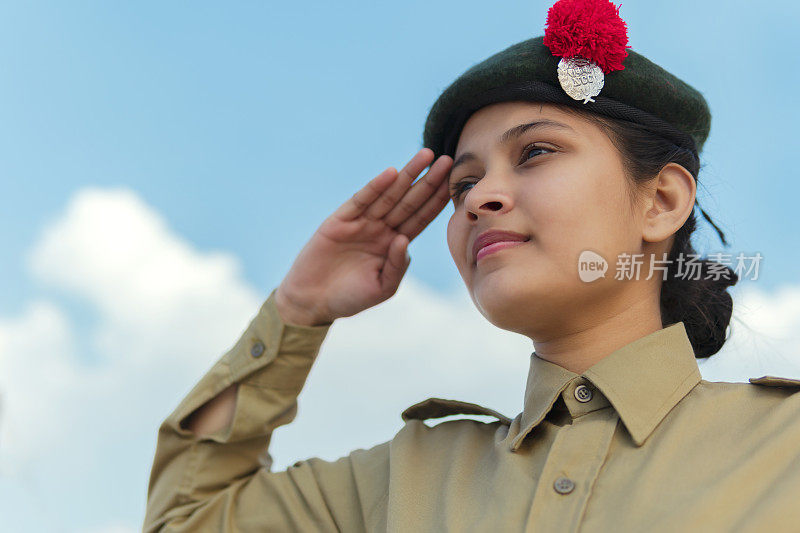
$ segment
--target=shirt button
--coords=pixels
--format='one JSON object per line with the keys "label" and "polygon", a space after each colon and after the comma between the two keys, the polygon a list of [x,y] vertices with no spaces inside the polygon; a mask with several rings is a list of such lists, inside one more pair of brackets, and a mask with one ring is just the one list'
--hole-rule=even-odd
{"label": "shirt button", "polygon": [[256,358],[261,356],[264,352],[265,351],[265,347],[263,343],[259,340],[254,343],[251,348],[250,352],[252,356]]}
{"label": "shirt button", "polygon": [[593,395],[592,389],[582,384],[576,387],[574,391],[574,396],[578,401],[583,403],[588,402],[592,399]]}
{"label": "shirt button", "polygon": [[555,480],[554,484],[554,488],[558,493],[562,494],[566,494],[571,493],[575,486],[575,483],[570,479],[566,477],[560,477]]}

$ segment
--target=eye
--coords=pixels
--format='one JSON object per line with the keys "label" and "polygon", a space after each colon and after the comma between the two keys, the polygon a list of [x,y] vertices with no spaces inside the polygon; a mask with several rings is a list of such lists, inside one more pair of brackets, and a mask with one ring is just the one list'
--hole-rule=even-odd
{"label": "eye", "polygon": [[[454,202],[458,201],[466,189],[465,188],[466,185],[475,184],[474,182],[468,182],[468,178],[463,178],[450,187],[450,195]],[[525,147],[522,152],[519,163],[522,164],[529,160],[528,156],[532,153],[538,151],[544,151],[546,154],[554,151],[544,147],[532,144]]]}
{"label": "eye", "polygon": [[522,153],[522,157],[519,163],[523,163],[528,160],[527,155],[533,152],[538,150],[542,150],[546,152],[552,152],[554,151],[541,146],[537,146],[534,144],[526,146]]}

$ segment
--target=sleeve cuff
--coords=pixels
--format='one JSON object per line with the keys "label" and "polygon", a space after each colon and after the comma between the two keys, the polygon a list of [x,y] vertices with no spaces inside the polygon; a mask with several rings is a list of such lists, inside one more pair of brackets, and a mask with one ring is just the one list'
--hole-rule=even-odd
{"label": "sleeve cuff", "polygon": [[235,418],[230,427],[202,438],[223,441],[230,437],[238,418],[243,398],[242,385],[263,389],[269,388],[284,395],[299,394],[312,365],[332,324],[313,326],[304,326],[287,323],[282,320],[275,304],[275,287],[261,306],[257,314],[235,344],[201,379],[168,418],[166,422],[175,432],[187,438],[198,438],[192,432],[181,427],[180,423],[193,412],[233,383],[240,383]]}
{"label": "sleeve cuff", "polygon": [[233,349],[224,356],[230,367],[232,382],[238,382],[244,377],[272,362],[279,353],[309,357],[312,361],[317,355],[323,341],[327,334],[331,324],[316,326],[302,326],[283,322],[275,304],[275,287],[262,305],[257,315]]}

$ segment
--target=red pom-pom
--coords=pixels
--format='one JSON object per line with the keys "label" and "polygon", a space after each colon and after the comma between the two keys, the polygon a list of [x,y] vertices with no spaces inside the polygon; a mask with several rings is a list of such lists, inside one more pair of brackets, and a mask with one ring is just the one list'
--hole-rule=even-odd
{"label": "red pom-pom", "polygon": [[606,73],[624,69],[623,61],[627,56],[628,40],[626,23],[619,17],[619,8],[609,0],[559,0],[548,9],[545,34],[543,43],[548,47],[553,55],[568,58],[578,55],[593,61]]}

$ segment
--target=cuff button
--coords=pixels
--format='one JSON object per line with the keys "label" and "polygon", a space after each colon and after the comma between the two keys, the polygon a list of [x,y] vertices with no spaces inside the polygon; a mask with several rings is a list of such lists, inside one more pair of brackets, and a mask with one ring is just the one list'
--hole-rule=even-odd
{"label": "cuff button", "polygon": [[256,358],[261,356],[264,353],[265,349],[264,343],[260,341],[256,341],[252,346],[250,352],[252,356]]}

